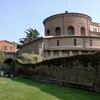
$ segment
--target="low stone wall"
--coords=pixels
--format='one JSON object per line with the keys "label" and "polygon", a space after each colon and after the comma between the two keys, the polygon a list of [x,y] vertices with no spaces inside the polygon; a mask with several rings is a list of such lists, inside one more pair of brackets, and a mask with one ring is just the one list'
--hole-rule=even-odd
{"label": "low stone wall", "polygon": [[22,64],[18,62],[16,62],[15,71],[15,75],[26,76],[31,78],[32,79],[39,80],[44,82],[53,83],[59,84],[67,86],[76,87],[85,89],[92,90],[100,91],[100,54],[96,54],[92,55],[81,55],[70,57],[60,58],[48,60],[35,64]]}

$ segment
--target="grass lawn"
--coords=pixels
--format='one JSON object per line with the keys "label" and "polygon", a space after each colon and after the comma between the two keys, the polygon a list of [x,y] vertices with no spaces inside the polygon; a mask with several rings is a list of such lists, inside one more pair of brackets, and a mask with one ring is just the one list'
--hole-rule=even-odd
{"label": "grass lawn", "polygon": [[26,79],[18,78],[11,78],[13,79],[7,78],[0,78],[0,100],[100,100],[100,93],[86,91],[84,90],[71,88],[59,86],[60,85],[49,84],[41,83],[39,82]]}

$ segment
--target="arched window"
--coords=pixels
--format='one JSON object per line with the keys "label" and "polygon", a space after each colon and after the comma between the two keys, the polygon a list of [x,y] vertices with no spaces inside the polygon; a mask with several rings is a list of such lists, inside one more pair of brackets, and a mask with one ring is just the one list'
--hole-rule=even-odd
{"label": "arched window", "polygon": [[55,35],[57,36],[61,35],[61,28],[60,27],[56,27],[55,30]]}
{"label": "arched window", "polygon": [[48,28],[47,33],[47,35],[50,36],[50,30]]}
{"label": "arched window", "polygon": [[86,31],[84,27],[81,27],[81,34],[82,36],[86,36]]}
{"label": "arched window", "polygon": [[73,26],[69,26],[68,29],[68,35],[74,35],[75,34],[74,31],[74,27]]}

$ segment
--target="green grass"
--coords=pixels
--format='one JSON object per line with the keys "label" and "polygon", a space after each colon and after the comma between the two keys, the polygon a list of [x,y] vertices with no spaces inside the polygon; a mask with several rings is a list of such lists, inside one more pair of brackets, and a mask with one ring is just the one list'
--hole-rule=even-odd
{"label": "green grass", "polygon": [[13,79],[7,78],[0,78],[0,100],[100,100],[100,93],[86,91],[84,90],[71,88],[59,86],[60,85],[49,84],[41,83],[39,82],[26,79],[18,78],[11,78]]}

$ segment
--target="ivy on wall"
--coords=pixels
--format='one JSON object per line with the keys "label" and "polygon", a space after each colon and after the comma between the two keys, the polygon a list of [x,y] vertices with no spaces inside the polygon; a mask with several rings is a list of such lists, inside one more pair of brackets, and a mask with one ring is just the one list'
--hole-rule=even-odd
{"label": "ivy on wall", "polygon": [[16,63],[15,70],[15,74],[18,75],[22,75],[29,76],[34,77],[32,76],[37,77],[37,76],[42,77],[48,79],[56,80],[58,81],[62,81],[70,83],[80,84],[85,85],[93,86],[99,89],[100,89],[100,53],[96,53],[98,54],[81,55],[73,56],[69,57],[57,58],[43,61],[39,63],[33,64],[24,64],[17,62]]}

